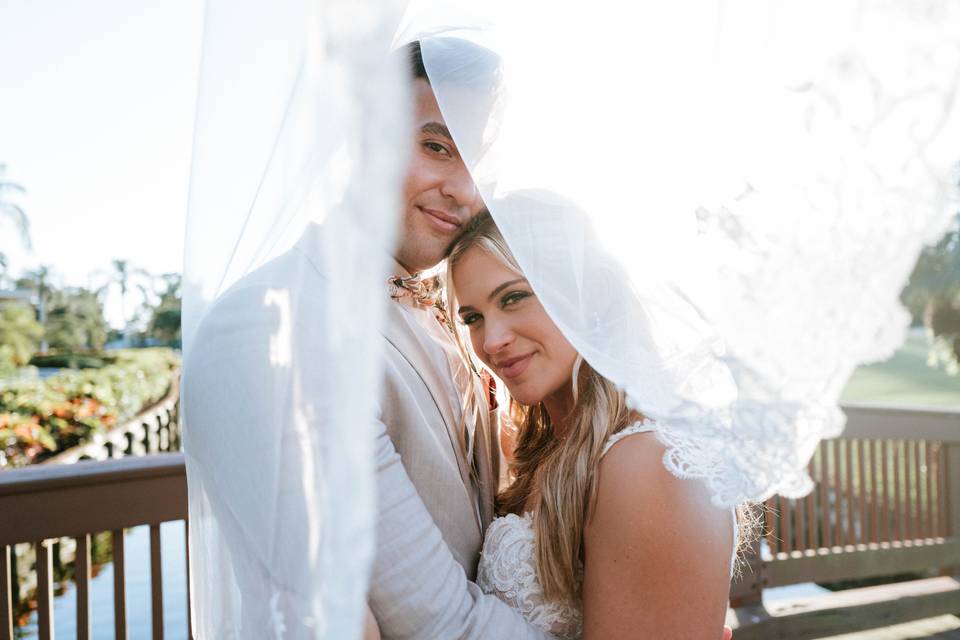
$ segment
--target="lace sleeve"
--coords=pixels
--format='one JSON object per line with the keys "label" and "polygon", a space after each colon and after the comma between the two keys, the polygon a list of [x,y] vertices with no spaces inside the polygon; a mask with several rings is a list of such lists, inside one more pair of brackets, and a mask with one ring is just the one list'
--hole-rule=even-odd
{"label": "lace sleeve", "polygon": [[613,445],[628,436],[639,433],[651,432],[656,430],[656,424],[649,420],[640,420],[611,435],[607,441],[602,452],[601,456],[605,455]]}

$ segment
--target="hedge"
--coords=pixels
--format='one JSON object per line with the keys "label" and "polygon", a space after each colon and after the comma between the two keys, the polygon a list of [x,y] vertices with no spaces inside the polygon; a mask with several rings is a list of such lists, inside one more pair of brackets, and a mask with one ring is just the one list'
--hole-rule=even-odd
{"label": "hedge", "polygon": [[104,360],[113,362],[102,367],[78,370],[69,369],[43,380],[16,382],[0,390],[0,468],[20,467],[41,461],[59,452],[86,442],[95,434],[104,432],[132,418],[168,393],[175,372],[179,366],[179,359],[170,348],[114,350]]}

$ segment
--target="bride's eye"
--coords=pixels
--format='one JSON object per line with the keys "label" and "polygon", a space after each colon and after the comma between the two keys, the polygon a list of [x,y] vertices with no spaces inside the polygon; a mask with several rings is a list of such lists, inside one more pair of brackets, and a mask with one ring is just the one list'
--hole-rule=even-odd
{"label": "bride's eye", "polygon": [[482,318],[481,314],[473,312],[461,316],[461,320],[462,324],[469,326],[474,324]]}
{"label": "bride's eye", "polygon": [[530,292],[520,291],[512,291],[504,295],[501,299],[501,308],[503,308],[515,304],[532,295]]}

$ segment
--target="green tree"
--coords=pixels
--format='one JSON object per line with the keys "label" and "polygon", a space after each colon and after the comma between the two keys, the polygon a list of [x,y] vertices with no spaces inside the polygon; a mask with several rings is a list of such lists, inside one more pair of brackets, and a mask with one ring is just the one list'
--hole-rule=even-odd
{"label": "green tree", "polygon": [[12,369],[26,365],[37,350],[44,333],[42,325],[36,320],[34,310],[29,305],[20,303],[7,303],[0,306],[0,371],[4,375],[9,374]]}
{"label": "green tree", "polygon": [[168,346],[179,346],[181,341],[181,285],[182,279],[179,273],[162,274],[158,279],[162,287],[156,291],[160,299],[158,304],[150,309],[148,326],[146,334],[146,338],[152,338]]}
{"label": "green tree", "polygon": [[[18,195],[24,195],[27,191],[19,184],[5,179],[6,165],[0,163],[0,221],[5,220],[11,222],[19,235],[21,244],[27,249],[31,248],[29,220],[23,208],[13,200]],[[0,285],[5,280],[8,266],[7,256],[0,250]]]}
{"label": "green tree", "polygon": [[45,326],[47,341],[52,349],[69,351],[84,350],[102,350],[107,338],[107,324],[104,318],[102,303],[96,293],[86,289],[77,287],[53,292]]}
{"label": "green tree", "polygon": [[[33,292],[36,296],[37,302],[37,311],[38,319],[41,325],[46,325],[47,311],[54,288],[52,282],[52,272],[47,266],[41,266],[34,270],[28,271],[16,281],[16,289]],[[41,351],[47,351],[47,345],[45,341],[41,343]]]}
{"label": "green tree", "polygon": [[900,299],[910,311],[915,324],[922,324],[930,330],[934,338],[930,353],[930,363],[939,363],[952,373],[956,373],[960,364],[960,214],[958,214],[947,232],[936,245],[926,248],[921,254]]}
{"label": "green tree", "polygon": [[132,265],[129,260],[119,259],[113,259],[111,263],[111,270],[106,274],[107,282],[97,290],[97,295],[106,295],[112,287],[120,291],[121,313],[125,326],[131,322],[128,313],[128,295],[132,288],[138,288],[146,299],[153,282],[153,278],[146,270]]}

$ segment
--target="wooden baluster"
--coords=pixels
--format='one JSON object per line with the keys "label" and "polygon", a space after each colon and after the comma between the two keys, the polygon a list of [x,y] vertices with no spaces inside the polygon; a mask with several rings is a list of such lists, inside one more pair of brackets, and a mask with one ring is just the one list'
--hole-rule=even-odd
{"label": "wooden baluster", "polygon": [[859,510],[859,531],[858,542],[866,544],[870,541],[868,534],[867,490],[867,480],[865,464],[865,455],[864,448],[869,445],[869,440],[859,439],[857,443],[858,494]]}
{"label": "wooden baluster", "polygon": [[826,449],[826,442],[821,442],[818,448],[816,459],[818,475],[819,491],[819,499],[820,505],[819,509],[820,525],[820,547],[830,547],[831,532],[830,527],[830,515],[829,494]]}
{"label": "wooden baluster", "polygon": [[940,479],[940,489],[937,493],[937,497],[940,498],[940,535],[945,538],[954,534],[950,526],[950,472],[948,467],[949,463],[947,442],[940,442],[940,455],[937,463]]}
{"label": "wooden baluster", "polygon": [[75,580],[77,589],[76,612],[77,636],[78,640],[89,640],[91,633],[89,597],[89,584],[91,577],[91,560],[90,535],[86,534],[77,537],[77,544],[75,562]]}
{"label": "wooden baluster", "polygon": [[772,497],[766,501],[766,507],[764,511],[765,531],[767,537],[767,541],[771,554],[775,555],[781,551],[781,545],[779,527],[780,518],[775,502],[775,498]]}
{"label": "wooden baluster", "polygon": [[[191,581],[192,582],[190,559],[189,521],[187,520],[185,524],[186,573],[187,620],[188,630],[188,640],[193,640],[192,627]],[[759,544],[759,536],[756,543]]]}
{"label": "wooden baluster", "polygon": [[16,556],[12,547],[8,545],[0,545],[0,640],[13,640],[13,614],[12,587],[13,573],[11,569]]}
{"label": "wooden baluster", "polygon": [[889,542],[891,539],[891,509],[894,502],[892,497],[891,484],[892,477],[891,468],[891,441],[882,439],[881,444],[882,485],[883,489],[882,504],[882,522],[881,541]]}
{"label": "wooden baluster", "polygon": [[36,595],[38,604],[37,612],[38,620],[38,637],[42,640],[52,640],[54,636],[53,607],[52,540],[43,540],[35,542],[37,585]]}
{"label": "wooden baluster", "polygon": [[880,539],[880,529],[881,498],[878,490],[880,486],[878,482],[879,470],[878,449],[881,442],[874,440],[867,440],[867,454],[868,464],[870,471],[870,493],[872,501],[870,514],[871,516],[871,532],[870,541],[874,543],[879,543]]}
{"label": "wooden baluster", "polygon": [[926,499],[928,517],[927,520],[927,535],[930,539],[938,537],[937,528],[937,511],[935,492],[935,477],[934,473],[935,463],[935,450],[937,443],[933,441],[925,441],[924,445],[925,453],[926,483],[927,501]]}
{"label": "wooden baluster", "polygon": [[151,584],[151,607],[153,636],[154,640],[163,640],[163,593],[160,524],[150,524],[150,550],[151,562],[150,566]]}
{"label": "wooden baluster", "polygon": [[893,455],[893,486],[895,521],[896,525],[895,530],[895,535],[897,540],[901,540],[905,539],[903,510],[903,500],[901,482],[901,473],[902,459],[901,452],[903,441],[892,441]]}
{"label": "wooden baluster", "polygon": [[853,440],[843,440],[844,458],[844,465],[846,514],[847,530],[845,541],[846,545],[852,545],[856,544],[856,538],[854,512],[854,496],[853,481],[854,477],[853,468]]}
{"label": "wooden baluster", "polygon": [[[819,546],[817,540],[817,519],[816,496],[816,486],[805,498],[807,505],[806,509],[808,518],[807,527],[807,540],[806,545],[808,549],[815,549]],[[808,472],[812,478],[815,478],[813,459],[808,465]]]}
{"label": "wooden baluster", "polygon": [[838,441],[834,439],[830,441],[830,450],[833,466],[832,484],[834,499],[834,533],[833,546],[843,546],[843,524],[842,501],[842,479],[840,453],[840,446]]}
{"label": "wooden baluster", "polygon": [[923,539],[930,537],[927,525],[929,518],[929,510],[927,505],[926,478],[926,470],[924,462],[925,458],[925,441],[916,440],[914,444],[916,475],[915,479],[916,487],[917,523],[916,538]]}
{"label": "wooden baluster", "polygon": [[939,508],[939,486],[938,451],[940,445],[938,441],[927,441],[927,460],[928,500],[930,512],[929,528],[931,537],[935,539],[939,537],[939,521],[941,516]]}
{"label": "wooden baluster", "polygon": [[126,640],[127,636],[125,597],[125,576],[124,531],[121,529],[112,531],[112,547],[114,571],[114,613],[115,629],[114,636],[115,640]]}
{"label": "wooden baluster", "polygon": [[915,493],[917,486],[917,471],[914,463],[915,457],[914,453],[915,445],[915,441],[907,440],[904,444],[905,448],[904,453],[904,459],[906,471],[904,475],[904,488],[906,499],[906,521],[907,539],[914,540],[918,537],[917,530],[918,520],[916,516],[916,512],[917,502]]}
{"label": "wooden baluster", "polygon": [[807,549],[806,540],[806,515],[805,510],[806,500],[803,498],[793,500],[794,529],[794,549],[800,551]]}
{"label": "wooden baluster", "polygon": [[793,551],[792,526],[792,510],[788,500],[782,496],[778,496],[779,504],[779,519],[781,531],[781,551],[788,552]]}

